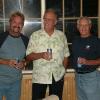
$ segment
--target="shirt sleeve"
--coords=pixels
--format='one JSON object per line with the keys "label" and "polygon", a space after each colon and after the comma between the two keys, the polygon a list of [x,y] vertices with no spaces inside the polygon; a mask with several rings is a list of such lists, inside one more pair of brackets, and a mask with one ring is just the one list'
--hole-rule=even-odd
{"label": "shirt sleeve", "polygon": [[64,36],[64,57],[66,57],[70,56],[70,52],[69,51],[67,39],[65,35]]}
{"label": "shirt sleeve", "polygon": [[35,38],[33,34],[30,36],[30,37],[29,41],[26,52],[26,55],[28,55],[33,52],[34,52],[35,43],[35,39],[33,38]]}

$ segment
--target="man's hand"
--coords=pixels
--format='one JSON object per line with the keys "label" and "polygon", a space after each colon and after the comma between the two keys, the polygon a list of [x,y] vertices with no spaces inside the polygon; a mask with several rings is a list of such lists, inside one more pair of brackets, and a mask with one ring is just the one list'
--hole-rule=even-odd
{"label": "man's hand", "polygon": [[51,56],[50,58],[50,54],[48,52],[44,52],[42,53],[43,57],[42,55],[43,59],[50,61],[52,58]]}

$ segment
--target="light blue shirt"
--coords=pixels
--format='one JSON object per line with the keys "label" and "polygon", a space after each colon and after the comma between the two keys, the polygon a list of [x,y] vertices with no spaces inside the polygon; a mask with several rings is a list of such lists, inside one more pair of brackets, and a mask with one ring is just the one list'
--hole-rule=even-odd
{"label": "light blue shirt", "polygon": [[[16,59],[16,58],[20,60],[22,60],[24,58],[25,54],[25,47],[22,39],[20,38],[22,37],[15,38],[9,35],[8,36],[2,45],[0,49],[0,58],[3,59]],[[7,65],[0,64],[0,83],[3,82],[8,82],[6,83],[14,81],[18,79],[21,79],[22,74],[21,76],[21,70],[19,70],[15,68],[11,67]]]}

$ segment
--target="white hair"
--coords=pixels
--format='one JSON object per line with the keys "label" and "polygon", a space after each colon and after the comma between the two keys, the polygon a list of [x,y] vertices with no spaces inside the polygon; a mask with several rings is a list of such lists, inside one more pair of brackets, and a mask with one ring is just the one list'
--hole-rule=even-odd
{"label": "white hair", "polygon": [[84,19],[87,20],[89,24],[92,24],[92,22],[86,15],[85,17],[81,17],[77,20],[77,24],[78,24],[81,22],[79,21]]}

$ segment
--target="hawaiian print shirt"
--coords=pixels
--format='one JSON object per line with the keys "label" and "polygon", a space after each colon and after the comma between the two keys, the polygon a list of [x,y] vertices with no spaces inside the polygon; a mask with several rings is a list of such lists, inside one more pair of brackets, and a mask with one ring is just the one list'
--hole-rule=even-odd
{"label": "hawaiian print shirt", "polygon": [[46,60],[41,58],[42,59],[34,60],[33,63],[33,75],[32,82],[34,83],[51,84],[52,84],[52,74],[54,77],[55,81],[57,81],[61,79],[64,75],[65,73],[65,69],[63,65],[63,63],[64,57],[68,57],[70,55],[69,52],[66,36],[65,37],[64,33],[58,30],[54,30],[54,32],[50,37],[44,30],[40,30],[35,32],[31,35],[28,46],[26,53],[26,55],[28,55],[33,52],[37,53],[42,52],[46,52],[48,48],[51,48],[52,50],[52,59],[49,61]]}

